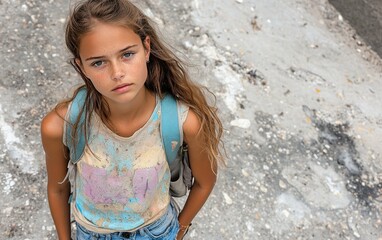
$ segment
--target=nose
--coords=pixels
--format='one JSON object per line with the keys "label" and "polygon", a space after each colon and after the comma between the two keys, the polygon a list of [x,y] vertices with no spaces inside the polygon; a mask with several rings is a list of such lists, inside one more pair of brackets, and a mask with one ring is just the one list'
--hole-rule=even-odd
{"label": "nose", "polygon": [[111,76],[112,80],[117,81],[123,79],[125,75],[124,66],[123,68],[123,64],[124,63],[117,61],[111,63]]}

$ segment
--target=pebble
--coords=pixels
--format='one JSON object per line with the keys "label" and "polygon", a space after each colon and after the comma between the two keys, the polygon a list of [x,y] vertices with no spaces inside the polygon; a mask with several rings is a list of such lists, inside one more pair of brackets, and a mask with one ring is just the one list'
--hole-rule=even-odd
{"label": "pebble", "polygon": [[27,11],[28,10],[28,6],[24,4],[21,6],[22,11]]}
{"label": "pebble", "polygon": [[193,46],[191,42],[189,41],[184,41],[183,43],[183,47],[186,49],[191,49]]}
{"label": "pebble", "polygon": [[226,203],[229,205],[233,204],[233,200],[231,199],[227,193],[223,192],[223,195]]}
{"label": "pebble", "polygon": [[242,172],[243,176],[248,177],[249,176],[248,172],[244,169],[242,169]]}
{"label": "pebble", "polygon": [[279,179],[279,184],[280,188],[285,189],[286,189],[287,186],[286,185],[284,181],[280,180]]}
{"label": "pebble", "polygon": [[9,217],[11,214],[13,210],[13,207],[8,207],[4,209],[3,208],[2,213],[6,215],[5,216]]}
{"label": "pebble", "polygon": [[251,126],[251,122],[247,119],[234,119],[236,120],[232,120],[230,123],[231,126],[237,127],[245,129],[247,129]]}
{"label": "pebble", "polygon": [[267,193],[268,191],[268,190],[265,186],[261,185],[260,188],[260,189],[263,193]]}
{"label": "pebble", "polygon": [[248,231],[253,232],[254,230],[254,224],[252,222],[248,221],[246,222],[246,226],[248,230]]}
{"label": "pebble", "polygon": [[284,209],[283,211],[282,209],[282,214],[286,217],[288,218],[290,215],[289,211]]}

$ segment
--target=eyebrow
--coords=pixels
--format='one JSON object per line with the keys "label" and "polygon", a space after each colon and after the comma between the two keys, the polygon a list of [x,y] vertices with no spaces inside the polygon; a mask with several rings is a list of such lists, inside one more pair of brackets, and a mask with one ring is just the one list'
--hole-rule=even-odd
{"label": "eyebrow", "polygon": [[[130,49],[131,48],[138,46],[137,44],[129,46],[128,46],[125,48],[120,50],[118,53],[121,53]],[[105,58],[105,56],[93,56],[95,57],[90,57],[85,59],[85,61],[93,60],[96,59]]]}

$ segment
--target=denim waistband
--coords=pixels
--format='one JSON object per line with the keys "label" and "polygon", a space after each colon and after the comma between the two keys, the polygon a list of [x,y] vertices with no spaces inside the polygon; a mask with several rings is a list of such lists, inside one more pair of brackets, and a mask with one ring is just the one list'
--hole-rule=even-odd
{"label": "denim waistband", "polygon": [[167,237],[171,235],[175,236],[179,228],[179,225],[177,217],[179,212],[179,208],[176,202],[172,199],[167,209],[163,215],[158,219],[152,223],[133,232],[116,232],[108,234],[102,234],[87,230],[86,228],[77,223],[77,240],[88,239],[120,240],[125,239],[154,239],[158,238],[163,239],[172,239]]}

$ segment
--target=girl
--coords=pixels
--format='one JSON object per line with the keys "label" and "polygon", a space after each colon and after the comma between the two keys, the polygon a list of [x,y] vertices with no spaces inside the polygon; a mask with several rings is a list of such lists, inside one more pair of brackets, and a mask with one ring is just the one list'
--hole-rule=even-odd
{"label": "girl", "polygon": [[[85,108],[85,122],[86,148],[78,164],[74,175],[75,197],[70,208],[68,202],[71,185],[66,179],[69,156],[69,150],[66,143],[65,130],[66,124],[71,124],[74,132],[80,125],[78,120],[73,124],[68,122],[67,112],[79,88],[72,98],[59,104],[43,118],[41,129],[42,141],[45,153],[48,176],[48,198],[51,212],[59,239],[71,239],[70,214],[71,209],[77,228],[77,239],[182,239],[195,216],[202,207],[214,187],[218,165],[224,164],[219,148],[222,132],[222,125],[216,114],[216,109],[208,105],[200,87],[191,82],[181,62],[159,39],[149,19],[135,6],[127,0],[86,0],[77,4],[72,11],[66,27],[66,44],[73,56],[72,64],[82,77],[86,91]],[[188,146],[191,169],[194,177],[194,183],[182,210],[178,213],[170,196],[169,191],[170,172],[162,145],[160,130],[160,101],[164,94],[172,94],[180,103],[182,117],[184,141]]]}

